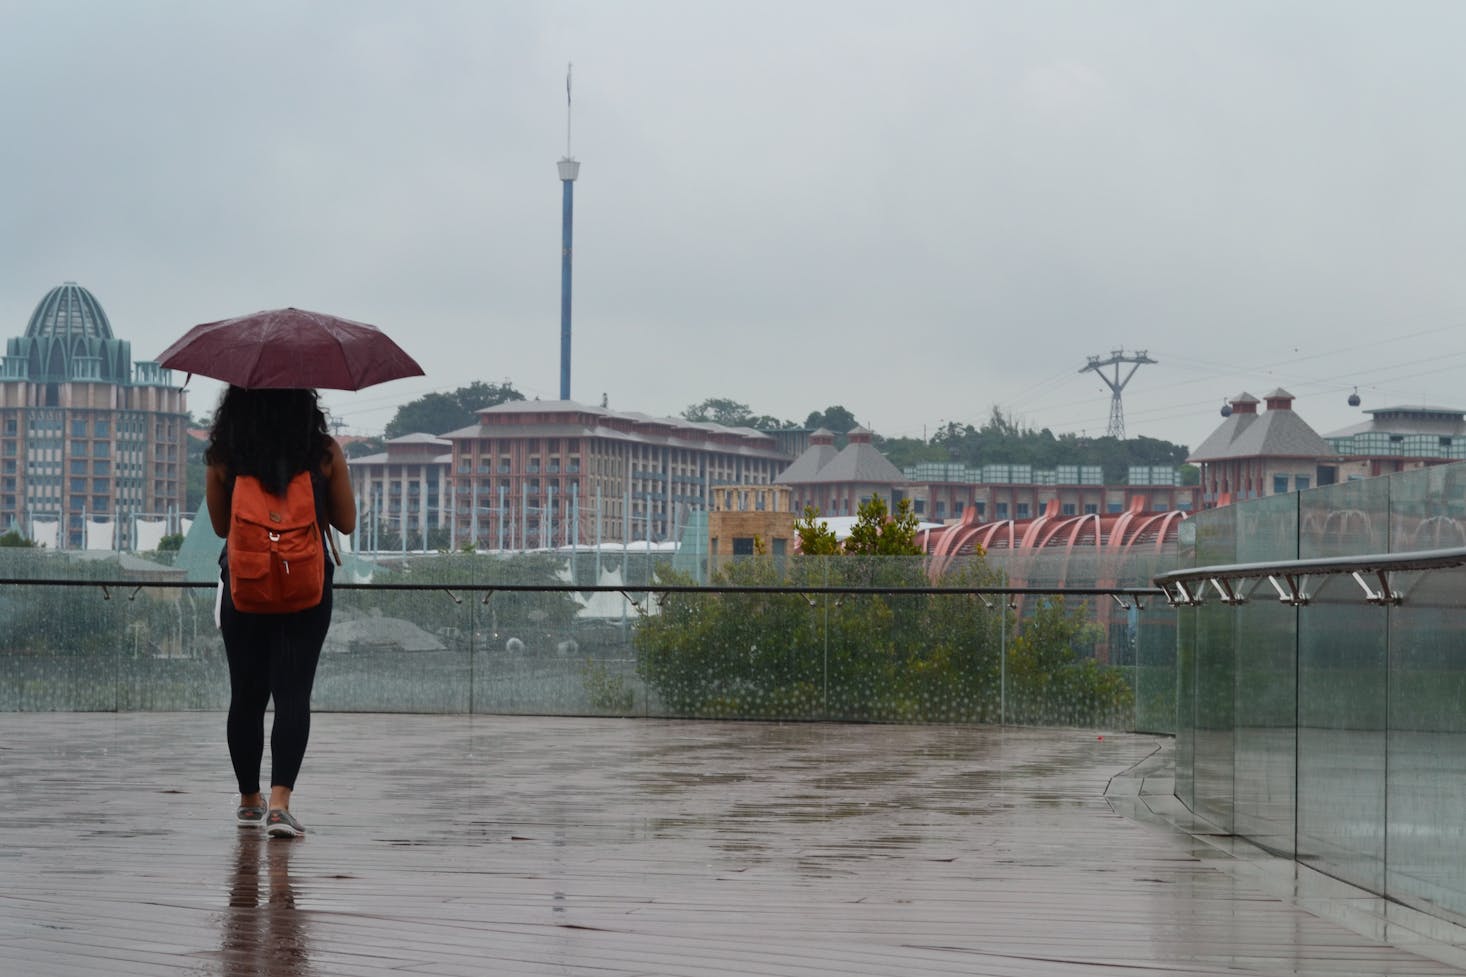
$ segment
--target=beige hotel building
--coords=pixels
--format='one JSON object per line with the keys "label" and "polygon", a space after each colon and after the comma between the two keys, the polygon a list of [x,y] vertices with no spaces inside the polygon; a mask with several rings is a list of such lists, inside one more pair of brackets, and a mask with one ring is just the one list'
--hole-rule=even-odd
{"label": "beige hotel building", "polygon": [[0,367],[0,534],[14,530],[53,549],[134,549],[139,522],[177,532],[185,490],[186,397],[169,371],[152,362],[132,362],[129,342],[115,338],[103,307],[87,289],[69,281],[49,291],[39,302],[22,336],[8,339]]}

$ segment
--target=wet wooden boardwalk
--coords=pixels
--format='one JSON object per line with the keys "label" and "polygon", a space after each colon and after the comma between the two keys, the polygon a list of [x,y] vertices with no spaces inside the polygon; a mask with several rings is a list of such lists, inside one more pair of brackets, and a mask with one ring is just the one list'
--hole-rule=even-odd
{"label": "wet wooden boardwalk", "polygon": [[1466,960],[1452,928],[1397,916],[1391,907],[1277,861],[1230,849],[1226,839],[1191,833],[1168,798],[1165,739],[1075,731],[319,714],[294,808],[311,831],[300,841],[270,841],[232,824],[232,790],[220,714],[0,714],[0,975],[37,975],[396,975],[929,975],[1252,974],[1335,975],[1459,973]]}

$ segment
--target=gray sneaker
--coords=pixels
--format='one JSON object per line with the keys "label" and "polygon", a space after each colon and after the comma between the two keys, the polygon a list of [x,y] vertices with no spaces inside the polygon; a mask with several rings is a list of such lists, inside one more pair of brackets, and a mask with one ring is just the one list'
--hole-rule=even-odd
{"label": "gray sneaker", "polygon": [[267,833],[270,837],[292,838],[305,834],[305,827],[286,809],[270,809],[264,822]]}
{"label": "gray sneaker", "polygon": [[250,805],[239,803],[236,810],[236,824],[242,828],[256,828],[264,825],[268,811],[267,803],[262,799],[258,804]]}

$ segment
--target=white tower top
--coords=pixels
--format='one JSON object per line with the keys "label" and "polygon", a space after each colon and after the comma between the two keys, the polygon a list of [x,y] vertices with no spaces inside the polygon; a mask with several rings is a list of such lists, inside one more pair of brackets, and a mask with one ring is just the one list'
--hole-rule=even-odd
{"label": "white tower top", "polygon": [[567,68],[566,83],[567,105],[567,146],[566,155],[557,163],[560,179],[564,182],[574,182],[578,176],[579,162],[574,159],[571,146],[571,79],[573,63],[568,63]]}

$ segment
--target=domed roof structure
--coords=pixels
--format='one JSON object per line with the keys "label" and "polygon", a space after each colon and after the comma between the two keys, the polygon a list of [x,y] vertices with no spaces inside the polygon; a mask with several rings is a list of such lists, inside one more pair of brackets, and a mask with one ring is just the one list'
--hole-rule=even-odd
{"label": "domed roof structure", "polygon": [[49,291],[33,312],[24,335],[7,340],[3,375],[39,383],[55,383],[68,381],[130,383],[132,379],[130,343],[115,338],[105,312],[94,296],[85,288],[74,282],[66,282]]}
{"label": "domed roof structure", "polygon": [[46,336],[64,338],[81,337],[86,339],[109,340],[115,338],[104,310],[90,291],[74,282],[69,281],[50,290],[37,306],[23,335],[35,338]]}

